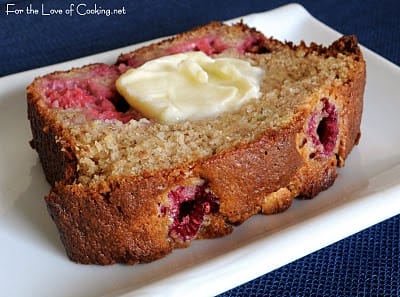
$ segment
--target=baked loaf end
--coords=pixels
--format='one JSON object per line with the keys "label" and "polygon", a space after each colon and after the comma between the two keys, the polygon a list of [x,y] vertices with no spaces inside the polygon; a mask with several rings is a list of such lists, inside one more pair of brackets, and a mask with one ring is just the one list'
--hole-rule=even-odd
{"label": "baked loaf end", "polygon": [[[337,166],[343,166],[345,159],[359,139],[365,80],[365,64],[355,36],[344,36],[329,46],[284,43],[268,37],[242,23],[230,25],[215,22],[210,24],[120,56],[115,65],[94,64],[64,72],[56,72],[37,78],[27,89],[28,113],[33,135],[31,146],[37,150],[47,179],[52,186],[51,192],[45,197],[49,212],[57,226],[69,257],[76,262],[101,264],[149,262],[164,256],[175,248],[188,246],[193,239],[213,238],[229,234],[235,226],[256,213],[273,214],[287,209],[295,197],[310,198],[329,187],[335,180]],[[238,110],[201,120],[164,124],[146,118],[128,105],[116,90],[115,81],[123,72],[157,58],[187,51],[202,51],[211,57],[231,57],[243,59],[265,71],[261,86],[261,97],[247,102]]]}

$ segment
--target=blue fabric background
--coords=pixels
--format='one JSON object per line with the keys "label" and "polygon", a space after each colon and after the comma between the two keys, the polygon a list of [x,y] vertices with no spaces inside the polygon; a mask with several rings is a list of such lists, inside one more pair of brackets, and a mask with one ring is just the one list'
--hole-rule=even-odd
{"label": "blue fabric background", "polygon": [[[160,0],[130,1],[84,1],[64,0],[42,1],[0,1],[0,77],[6,75],[97,53],[155,38],[181,32],[195,26],[204,24],[212,20],[224,20],[256,12],[262,12],[289,3],[285,1],[238,0],[208,1],[201,0],[175,1]],[[236,288],[222,294],[223,296],[400,296],[400,264],[399,260],[400,240],[400,215],[390,219]],[[356,34],[362,44],[398,65],[400,64],[400,2],[395,0],[339,1],[319,0],[321,1],[299,1],[312,15],[343,34]],[[47,11],[52,8],[68,8],[70,4],[87,4],[88,9],[95,4],[104,8],[125,8],[127,14],[107,17],[99,15],[73,16],[62,15],[48,16],[6,13],[6,3],[13,4],[9,9],[23,9],[31,4],[33,8],[40,8],[43,3]]]}
{"label": "blue fabric background", "polygon": [[[219,1],[187,0],[180,1],[156,0],[131,1],[117,0],[112,1],[74,0],[67,1],[59,0],[44,1],[31,0],[29,1],[0,1],[0,76],[93,54],[184,31],[195,26],[204,24],[212,20],[224,20],[256,12],[263,12],[290,2],[280,0],[223,0]],[[345,34],[357,34],[361,43],[399,65],[400,63],[399,43],[400,31],[400,3],[395,0],[376,0],[354,1],[341,0],[333,1],[324,0],[310,1],[299,1],[310,13],[326,24]],[[44,3],[46,13],[52,8],[66,9],[71,4],[85,3],[89,9],[95,4],[104,8],[118,8],[125,7],[126,11],[125,15],[107,17],[94,15],[81,16],[75,15],[50,16],[5,14],[6,3],[15,4],[8,9],[23,9],[30,4],[39,10]]]}

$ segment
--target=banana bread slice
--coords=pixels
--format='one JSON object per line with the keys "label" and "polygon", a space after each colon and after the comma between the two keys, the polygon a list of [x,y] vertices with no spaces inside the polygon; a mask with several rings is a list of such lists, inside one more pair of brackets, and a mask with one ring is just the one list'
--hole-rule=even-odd
{"label": "banana bread slice", "polygon": [[[175,248],[188,246],[192,240],[223,236],[232,232],[234,226],[242,223],[256,213],[273,214],[287,209],[296,197],[311,198],[331,186],[336,177],[336,167],[344,165],[345,159],[359,139],[366,70],[361,51],[354,36],[344,36],[328,46],[284,43],[264,35],[242,23],[231,25],[215,22],[120,56],[115,65],[93,64],[63,72],[56,72],[35,79],[27,88],[28,114],[33,136],[31,146],[37,150],[47,179],[53,188],[45,198],[49,212],[59,230],[61,239],[70,258],[76,262],[101,264],[149,262],[164,256]],[[116,90],[115,82],[123,73],[160,57],[191,51],[201,51],[212,57],[228,57],[245,60],[265,71],[260,87],[261,97],[244,103],[240,109],[199,120],[166,124],[144,117],[141,112],[132,108]]]}

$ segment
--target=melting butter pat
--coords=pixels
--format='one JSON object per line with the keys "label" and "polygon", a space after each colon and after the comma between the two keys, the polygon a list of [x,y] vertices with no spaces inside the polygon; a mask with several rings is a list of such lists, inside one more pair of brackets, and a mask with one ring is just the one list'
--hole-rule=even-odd
{"label": "melting butter pat", "polygon": [[117,79],[116,86],[118,91],[132,107],[141,112],[144,116],[162,123],[174,123],[186,120],[197,120],[212,117],[224,112],[238,110],[242,104],[251,99],[260,98],[260,83],[264,73],[263,69],[251,65],[248,61],[232,58],[223,57],[214,59],[201,52],[187,52],[159,58],[148,62],[137,68],[128,70]]}

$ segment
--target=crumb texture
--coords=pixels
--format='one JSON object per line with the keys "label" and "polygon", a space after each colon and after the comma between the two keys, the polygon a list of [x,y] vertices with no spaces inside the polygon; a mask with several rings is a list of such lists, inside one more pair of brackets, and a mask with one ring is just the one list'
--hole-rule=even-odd
{"label": "crumb texture", "polygon": [[[301,114],[307,113],[316,91],[330,88],[335,84],[347,81],[347,73],[351,66],[351,58],[344,56],[322,59],[315,53],[306,55],[286,47],[278,52],[263,56],[256,55],[244,56],[255,65],[262,67],[266,73],[261,85],[262,98],[252,100],[237,112],[223,114],[217,117],[200,121],[190,121],[169,125],[153,122],[141,117],[135,110],[118,111],[116,107],[117,97],[114,84],[116,77],[114,69],[100,89],[97,83],[89,83],[85,77],[86,73],[82,74],[83,78],[69,78],[62,74],[54,77],[47,82],[43,94],[47,104],[54,111],[58,121],[69,131],[74,140],[78,162],[79,182],[86,184],[99,181],[109,176],[125,174],[139,174],[145,170],[150,171],[157,169],[172,168],[182,163],[190,162],[220,153],[246,143],[258,140],[267,128],[278,129],[291,124],[292,120]],[[108,73],[111,69],[102,66],[95,71]]]}

